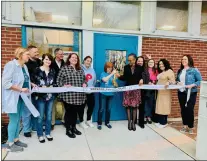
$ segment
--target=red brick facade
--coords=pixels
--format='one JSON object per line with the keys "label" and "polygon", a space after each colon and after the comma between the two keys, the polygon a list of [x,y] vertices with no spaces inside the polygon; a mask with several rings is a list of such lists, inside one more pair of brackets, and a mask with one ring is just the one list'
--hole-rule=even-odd
{"label": "red brick facade", "polygon": [[[163,38],[153,38],[143,37],[142,53],[143,55],[147,54],[151,54],[153,59],[154,58],[156,62],[161,58],[165,58],[169,60],[174,71],[177,72],[178,68],[179,68],[181,59],[183,54],[189,54],[193,56],[195,63],[195,65],[201,72],[203,79],[207,80],[207,42],[202,41],[184,40],[179,40]],[[17,27],[2,27],[1,32],[2,30],[2,41],[1,39],[2,47],[2,62],[1,67],[3,68],[6,63],[10,60],[14,58],[14,52],[15,48],[21,46],[21,28]],[[170,117],[171,117],[175,118],[180,117],[180,110],[178,102],[177,95],[176,91],[173,91],[172,104],[172,113]],[[7,115],[3,114],[2,117],[3,123],[8,122],[8,118]],[[198,100],[196,106],[195,114],[197,117],[198,109]]]}
{"label": "red brick facade", "polygon": [[[1,43],[2,47],[1,52],[1,58],[2,58],[1,63],[1,67],[3,70],[3,68],[6,63],[14,58],[14,51],[16,48],[21,46],[21,28],[19,27],[6,27],[2,26],[1,31]],[[6,114],[2,114],[2,123],[8,123],[8,118]]]}
{"label": "red brick facade", "polygon": [[[157,62],[160,58],[165,58],[170,61],[171,66],[176,73],[180,66],[181,59],[184,54],[189,54],[193,57],[194,61],[194,65],[199,69],[202,75],[203,80],[207,80],[207,42],[202,41],[186,40],[179,40],[164,38],[154,38],[144,37],[143,40],[142,51],[142,55],[151,54],[153,59]],[[178,103],[177,92],[176,90],[173,90],[172,103],[172,112],[170,116],[174,118],[181,117],[180,114],[180,108]],[[196,108],[195,112],[195,116],[199,115],[198,114],[198,109],[199,99],[197,98]]]}

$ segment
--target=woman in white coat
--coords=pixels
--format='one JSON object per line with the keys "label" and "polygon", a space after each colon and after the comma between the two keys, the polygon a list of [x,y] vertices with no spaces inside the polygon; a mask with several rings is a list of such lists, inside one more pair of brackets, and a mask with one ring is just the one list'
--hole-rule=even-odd
{"label": "woman in white coat", "polygon": [[23,148],[27,148],[27,144],[24,143],[19,140],[20,123],[22,111],[24,107],[25,106],[23,101],[20,96],[20,92],[27,93],[31,90],[31,86],[29,74],[27,68],[25,64],[29,59],[29,52],[25,49],[21,47],[20,47],[15,50],[15,59],[7,63],[4,68],[2,79],[2,95],[3,93],[2,100],[2,108],[3,112],[8,113],[9,118],[8,133],[8,144],[9,142],[8,150],[12,152],[16,152],[23,151]]}

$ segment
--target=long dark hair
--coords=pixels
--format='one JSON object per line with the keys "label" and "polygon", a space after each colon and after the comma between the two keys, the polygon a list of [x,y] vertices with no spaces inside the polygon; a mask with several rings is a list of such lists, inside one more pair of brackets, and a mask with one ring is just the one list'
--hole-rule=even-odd
{"label": "long dark hair", "polygon": [[78,70],[82,69],[81,68],[80,65],[80,61],[79,57],[76,53],[73,53],[69,54],[69,55],[66,62],[67,65],[70,65],[70,61],[68,60],[73,56],[71,55],[76,55],[77,57],[77,64],[75,65],[75,69]]}
{"label": "long dark hair", "polygon": [[143,60],[143,66],[141,66],[143,71],[145,70],[146,66],[145,58],[142,56],[138,56],[136,60],[136,64],[137,66],[137,62],[139,58],[142,58]]}
{"label": "long dark hair", "polygon": [[165,72],[166,71],[170,69],[173,70],[170,65],[169,61],[165,59],[160,59],[157,64],[157,68],[159,73],[160,73],[164,72],[160,69],[159,64],[161,62],[162,62],[165,68]]}
{"label": "long dark hair", "polygon": [[183,55],[182,59],[181,60],[180,70],[179,68],[178,73],[180,73],[184,68],[184,67],[182,63],[182,61],[183,57],[187,57],[188,59],[188,66],[194,68],[194,63],[193,58],[189,55]]}
{"label": "long dark hair", "polygon": [[147,68],[149,68],[148,64],[150,60],[152,60],[154,62],[154,66],[152,68],[153,73],[155,74],[157,70],[156,68],[155,61],[154,59],[150,59],[147,61]]}

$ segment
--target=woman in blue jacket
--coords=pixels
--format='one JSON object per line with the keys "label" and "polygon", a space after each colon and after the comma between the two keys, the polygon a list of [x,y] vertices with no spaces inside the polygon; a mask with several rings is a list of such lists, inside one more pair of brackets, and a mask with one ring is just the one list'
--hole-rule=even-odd
{"label": "woman in blue jacket", "polygon": [[12,152],[19,152],[24,150],[22,149],[27,147],[27,144],[24,143],[19,140],[20,124],[21,116],[23,109],[23,108],[27,108],[24,103],[20,95],[21,91],[23,93],[27,93],[31,90],[31,86],[30,79],[27,67],[25,64],[29,59],[29,52],[28,50],[21,47],[20,47],[15,50],[15,59],[9,62],[5,65],[2,77],[2,111],[8,114],[9,118],[8,133],[8,150]]}
{"label": "woman in blue jacket", "polygon": [[[186,88],[180,89],[179,89],[178,93],[178,97],[181,109],[181,114],[184,127],[180,130],[182,133],[189,132],[189,134],[193,134],[194,120],[194,107],[196,102],[197,90],[198,92],[197,88],[200,84],[200,82],[202,79],[201,75],[198,69],[196,68],[194,68],[194,63],[192,57],[189,55],[184,55],[182,59],[180,69],[178,70],[177,79],[178,84],[182,85],[186,85]],[[190,97],[188,101],[187,99],[187,93],[190,92]]]}

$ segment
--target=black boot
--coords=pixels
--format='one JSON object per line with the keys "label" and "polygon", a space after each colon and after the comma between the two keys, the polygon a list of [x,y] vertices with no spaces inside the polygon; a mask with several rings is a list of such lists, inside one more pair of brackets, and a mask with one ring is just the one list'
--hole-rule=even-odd
{"label": "black boot", "polygon": [[135,123],[132,123],[132,130],[135,131],[136,131],[136,127]]}
{"label": "black boot", "polygon": [[131,131],[132,129],[132,125],[131,121],[128,121],[128,130]]}
{"label": "black boot", "polygon": [[76,136],[73,131],[71,127],[70,128],[66,128],[66,135],[71,138],[75,138]]}
{"label": "black boot", "polygon": [[76,126],[73,126],[72,131],[73,133],[77,135],[81,135],[82,133],[76,129]]}

